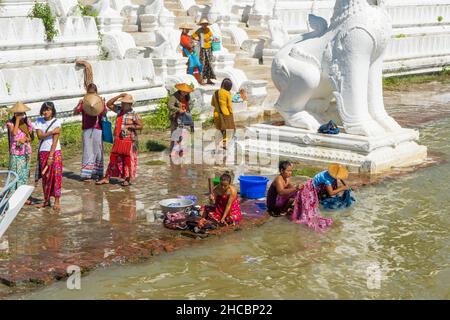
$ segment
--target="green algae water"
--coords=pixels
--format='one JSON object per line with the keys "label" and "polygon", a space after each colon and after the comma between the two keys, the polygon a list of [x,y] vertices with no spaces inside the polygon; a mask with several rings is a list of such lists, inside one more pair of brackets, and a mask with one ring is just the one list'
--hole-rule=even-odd
{"label": "green algae water", "polygon": [[[357,199],[356,206],[330,215],[335,218],[335,226],[326,234],[317,234],[304,227],[289,223],[285,218],[273,218],[267,223],[250,231],[238,232],[215,239],[207,240],[203,244],[153,258],[148,263],[100,269],[82,277],[80,290],[68,290],[64,280],[46,288],[13,298],[34,299],[375,299],[450,299],[450,209],[448,191],[448,184],[450,180],[450,161],[397,178],[388,180],[380,184],[361,188],[355,192]],[[419,129],[421,133],[421,144],[427,145],[430,151],[438,151],[445,160],[450,160],[450,118],[421,125]]]}

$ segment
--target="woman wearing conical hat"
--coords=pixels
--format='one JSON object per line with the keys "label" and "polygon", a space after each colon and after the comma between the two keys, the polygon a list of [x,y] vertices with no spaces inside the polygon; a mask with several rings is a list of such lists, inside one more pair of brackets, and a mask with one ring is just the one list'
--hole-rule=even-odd
{"label": "woman wearing conical hat", "polygon": [[[304,224],[313,229],[319,231],[327,229],[334,221],[330,218],[325,218],[320,215],[319,206],[320,197],[323,192],[326,192],[328,197],[332,197],[343,191],[348,190],[348,188],[342,180],[348,178],[348,171],[346,167],[338,164],[331,164],[328,169],[317,174],[305,184],[303,188],[298,192],[291,220],[300,224]],[[343,183],[343,187],[337,188],[337,182],[338,178]]]}
{"label": "woman wearing conical hat", "polygon": [[194,92],[194,87],[185,83],[179,83],[174,86],[177,90],[174,94],[170,96],[168,103],[170,123],[171,137],[170,152],[172,152],[175,145],[175,137],[172,137],[173,134],[180,124],[186,127],[190,127],[192,133],[194,130],[194,125],[192,117],[190,111],[191,113],[190,99],[191,101],[190,93]]}
{"label": "woman wearing conical hat", "polygon": [[[6,126],[8,131],[9,145],[9,156],[10,154],[9,170],[17,173],[19,181],[11,190],[15,191],[17,187],[27,184],[30,172],[30,167],[32,148],[31,143],[34,139],[33,127],[31,121],[26,117],[26,113],[31,109],[21,102],[17,102],[13,107],[9,109],[9,112],[13,114],[12,118],[7,121]],[[31,200],[27,200],[27,204],[31,204]]]}
{"label": "woman wearing conical hat", "polygon": [[189,33],[192,29],[188,24],[184,24],[180,26],[182,32],[180,39],[180,45],[182,49],[182,53],[184,57],[188,57],[187,68],[187,73],[193,75],[196,79],[199,84],[203,85],[202,73],[203,69],[202,64],[201,64],[194,47],[191,37]]}
{"label": "woman wearing conical hat", "polygon": [[193,33],[192,38],[200,42],[200,62],[203,67],[202,78],[207,80],[207,84],[214,84],[210,79],[217,79],[212,66],[213,59],[212,46],[213,31],[209,27],[210,24],[207,18],[202,18],[198,24],[202,27]]}
{"label": "woman wearing conical hat", "polygon": [[97,95],[97,86],[92,83],[87,86],[87,93],[83,99],[79,101],[78,105],[74,110],[74,115],[82,114],[82,138],[83,152],[80,176],[83,181],[89,181],[95,176],[99,179],[103,179],[104,167],[103,145],[102,138],[102,117],[107,113],[106,104],[104,99]]}

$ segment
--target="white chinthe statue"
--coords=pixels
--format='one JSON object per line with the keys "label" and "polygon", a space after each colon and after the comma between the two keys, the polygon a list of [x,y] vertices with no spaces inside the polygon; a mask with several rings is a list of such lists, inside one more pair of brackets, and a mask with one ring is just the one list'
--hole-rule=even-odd
{"label": "white chinthe statue", "polygon": [[[314,31],[297,37],[282,47],[275,57],[272,66],[272,78],[281,94],[275,106],[290,126],[316,131],[325,119],[325,114],[336,114],[337,118],[333,119],[344,126],[346,133],[364,136],[377,136],[402,129],[395,120],[388,115],[384,107],[382,87],[382,67],[383,55],[391,35],[390,19],[380,0],[337,0],[329,27],[325,19],[310,15],[309,20],[311,27]],[[335,97],[337,110],[331,102]]]}

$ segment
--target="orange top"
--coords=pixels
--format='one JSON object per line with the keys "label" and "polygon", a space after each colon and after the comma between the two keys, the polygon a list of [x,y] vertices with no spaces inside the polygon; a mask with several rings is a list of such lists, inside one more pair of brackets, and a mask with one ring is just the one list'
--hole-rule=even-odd
{"label": "orange top", "polygon": [[187,103],[186,98],[187,97],[183,96],[181,98],[181,110],[182,112],[186,112],[187,110]]}
{"label": "orange top", "polygon": [[180,40],[180,44],[189,50],[191,50],[191,39],[189,35],[183,33],[181,36]]}

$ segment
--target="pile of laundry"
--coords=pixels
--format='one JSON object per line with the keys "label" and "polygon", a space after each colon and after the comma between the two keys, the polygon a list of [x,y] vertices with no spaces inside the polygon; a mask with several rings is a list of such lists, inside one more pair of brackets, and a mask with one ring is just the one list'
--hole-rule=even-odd
{"label": "pile of laundry", "polygon": [[[169,212],[165,213],[165,217],[163,223],[166,228],[174,230],[178,230],[191,231],[195,233],[203,234],[210,230],[216,229],[220,226],[217,222],[213,220],[208,218],[205,214],[207,211],[207,206],[194,205],[178,212]],[[196,196],[180,196],[179,198],[192,200],[195,205],[196,200]]]}

